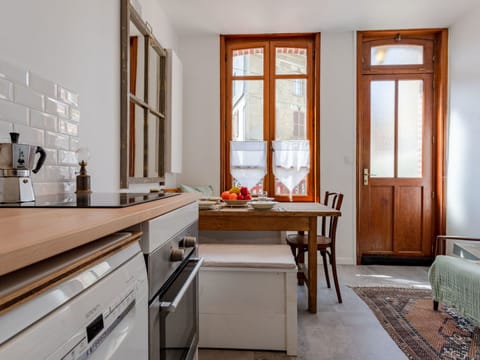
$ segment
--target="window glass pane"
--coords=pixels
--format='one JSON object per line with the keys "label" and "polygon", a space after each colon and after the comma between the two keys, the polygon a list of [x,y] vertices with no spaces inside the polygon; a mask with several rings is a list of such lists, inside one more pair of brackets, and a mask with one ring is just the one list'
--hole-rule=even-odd
{"label": "window glass pane", "polygon": [[418,178],[422,176],[422,163],[423,103],[423,80],[404,80],[399,82],[398,87],[398,177],[403,177]]}
{"label": "window glass pane", "polygon": [[247,140],[263,140],[263,102],[264,88],[262,80],[233,80],[232,85],[232,140],[244,141]]}
{"label": "window glass pane", "polygon": [[130,93],[143,100],[144,100],[144,88],[145,60],[145,38],[138,29],[133,22],[130,22],[130,41],[129,45],[130,69]]}
{"label": "window glass pane", "polygon": [[275,63],[276,69],[276,74],[307,74],[307,49],[303,48],[276,48],[276,59]]}
{"label": "window glass pane", "polygon": [[148,118],[148,151],[147,155],[148,167],[148,177],[156,177],[160,176],[158,167],[159,163],[159,141],[157,141],[159,132],[160,121],[159,117],[150,112],[149,111]]}
{"label": "window glass pane", "polygon": [[130,140],[129,149],[129,176],[134,177],[144,177],[144,146],[145,142],[144,135],[144,122],[145,112],[143,108],[130,101],[130,105],[129,134]]}
{"label": "window glass pane", "polygon": [[371,84],[370,124],[371,130],[371,138],[370,151],[371,155],[370,164],[371,167],[370,172],[371,177],[394,177],[394,155],[395,133],[395,81],[372,81]]}
{"label": "window glass pane", "polygon": [[264,59],[264,48],[251,48],[249,49],[241,49],[233,51],[233,67],[232,72],[233,76],[263,75]]}
{"label": "window glass pane", "polygon": [[371,65],[408,65],[423,64],[423,46],[415,45],[382,45],[384,46],[371,47]]}
{"label": "window glass pane", "polygon": [[149,49],[149,60],[148,83],[148,100],[147,102],[151,108],[157,111],[160,111],[159,105],[160,87],[159,89],[160,71],[160,56],[150,44]]}
{"label": "window glass pane", "polygon": [[276,109],[275,126],[276,132],[275,136],[276,140],[302,140],[307,139],[306,112],[306,79],[276,79],[276,91],[275,95],[276,103]]}

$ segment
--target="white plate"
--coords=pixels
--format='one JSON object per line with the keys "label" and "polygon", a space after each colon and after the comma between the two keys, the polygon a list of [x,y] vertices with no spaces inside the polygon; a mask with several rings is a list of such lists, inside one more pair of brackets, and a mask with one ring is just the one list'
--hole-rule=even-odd
{"label": "white plate", "polygon": [[262,201],[266,202],[265,201],[269,202],[274,201],[274,198],[270,197],[255,197],[250,201]]}
{"label": "white plate", "polygon": [[242,207],[247,206],[247,203],[251,200],[223,200],[228,206],[235,207]]}
{"label": "white plate", "polygon": [[219,202],[221,201],[221,197],[210,196],[208,197],[201,197],[200,199],[201,203],[203,201],[208,201]]}
{"label": "white plate", "polygon": [[267,210],[272,209],[277,202],[273,201],[267,201],[260,200],[256,201],[250,202],[250,204],[254,209],[259,210]]}
{"label": "white plate", "polygon": [[215,207],[216,202],[214,201],[213,201],[202,200],[198,202],[199,206],[199,209],[204,210],[214,209]]}

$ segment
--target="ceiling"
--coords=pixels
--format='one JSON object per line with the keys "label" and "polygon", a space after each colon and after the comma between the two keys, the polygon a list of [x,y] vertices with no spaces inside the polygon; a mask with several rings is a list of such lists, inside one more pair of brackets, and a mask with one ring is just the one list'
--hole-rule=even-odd
{"label": "ceiling", "polygon": [[477,0],[319,0],[158,0],[176,31],[182,35],[200,33],[228,34],[308,32],[365,30],[380,29],[394,29],[446,27],[454,23],[461,16],[479,4]]}

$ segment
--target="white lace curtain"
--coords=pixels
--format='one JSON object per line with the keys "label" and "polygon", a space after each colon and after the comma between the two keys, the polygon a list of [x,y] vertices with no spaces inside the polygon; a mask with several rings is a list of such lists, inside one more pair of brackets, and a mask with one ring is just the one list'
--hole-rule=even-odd
{"label": "white lace curtain", "polygon": [[[290,193],[291,199],[293,189],[303,180],[310,170],[310,145],[308,140],[283,140],[272,142],[273,150],[273,171],[276,177],[286,186]],[[250,189],[260,182],[266,174],[266,165],[267,145],[267,141],[230,141],[230,170],[231,174],[242,186],[246,186]]]}
{"label": "white lace curtain", "polygon": [[258,182],[262,180],[266,173],[266,157],[267,141],[230,141],[230,167],[231,175],[243,186],[245,186],[250,189],[255,186]]}
{"label": "white lace curtain", "polygon": [[273,141],[272,144],[274,152],[273,155],[273,171],[275,175],[287,188],[290,194],[290,201],[292,198],[292,191],[305,177],[310,172],[310,145],[308,140],[284,140],[280,141]]}

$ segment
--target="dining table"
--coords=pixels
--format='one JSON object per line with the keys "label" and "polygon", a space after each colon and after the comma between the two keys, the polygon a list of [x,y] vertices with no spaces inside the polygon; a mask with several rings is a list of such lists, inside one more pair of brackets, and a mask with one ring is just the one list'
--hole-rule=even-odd
{"label": "dining table", "polygon": [[248,205],[244,206],[216,206],[210,209],[199,211],[199,230],[218,231],[304,231],[308,232],[308,260],[306,269],[303,269],[305,282],[308,288],[308,311],[312,313],[317,313],[317,244],[316,240],[317,230],[317,221],[318,217],[329,216],[341,216],[341,212],[319,203],[305,202],[282,202],[275,204],[274,208],[263,210],[257,210]]}

